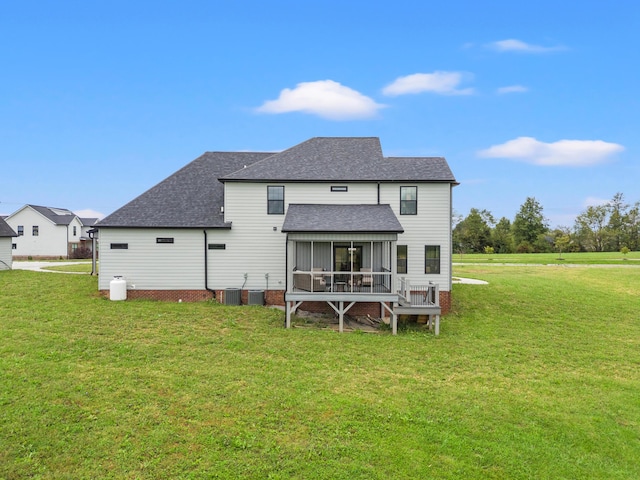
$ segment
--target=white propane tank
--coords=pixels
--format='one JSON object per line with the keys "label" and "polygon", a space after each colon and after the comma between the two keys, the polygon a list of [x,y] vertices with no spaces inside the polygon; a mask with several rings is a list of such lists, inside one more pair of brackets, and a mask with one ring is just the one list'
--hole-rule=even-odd
{"label": "white propane tank", "polygon": [[127,283],[125,279],[121,276],[115,276],[110,282],[110,300],[117,301],[126,300],[127,294]]}

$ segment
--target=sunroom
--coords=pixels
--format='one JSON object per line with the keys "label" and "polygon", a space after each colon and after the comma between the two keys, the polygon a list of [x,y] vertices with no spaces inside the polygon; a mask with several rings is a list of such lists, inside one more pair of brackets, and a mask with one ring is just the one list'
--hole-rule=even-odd
{"label": "sunroom", "polygon": [[398,234],[403,232],[402,227],[389,205],[322,205],[290,204],[281,230],[287,234],[287,282],[285,296],[287,315],[287,327],[290,326],[290,316],[304,302],[325,301],[339,315],[341,331],[343,316],[354,304],[361,302],[381,303],[381,310],[386,310],[392,318],[392,326],[395,332],[395,315],[392,308],[399,298],[396,286],[396,243]]}

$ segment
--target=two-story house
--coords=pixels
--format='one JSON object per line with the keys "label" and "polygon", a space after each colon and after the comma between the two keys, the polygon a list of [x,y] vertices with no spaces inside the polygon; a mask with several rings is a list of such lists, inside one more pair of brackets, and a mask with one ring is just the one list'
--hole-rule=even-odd
{"label": "two-story house", "polygon": [[[7,217],[6,222],[17,232],[17,236],[14,240],[13,256],[17,258],[70,258],[78,248],[83,247],[91,248],[91,243],[86,235],[86,230],[91,225],[85,225],[80,218],[68,209],[31,205],[27,204],[22,207]],[[98,219],[85,219],[86,222],[93,224]]]}
{"label": "two-story house", "polygon": [[173,300],[224,299],[225,295],[239,290],[244,303],[252,291],[263,291],[267,304],[286,305],[288,325],[291,314],[298,309],[335,311],[342,321],[344,313],[390,315],[394,326],[397,313],[438,313],[449,308],[451,291],[451,227],[452,189],[457,183],[444,158],[426,157],[384,157],[378,138],[314,138],[279,153],[243,152],[208,152],[98,223],[101,242],[99,290],[107,292],[114,275],[126,278],[129,299],[143,297]]}

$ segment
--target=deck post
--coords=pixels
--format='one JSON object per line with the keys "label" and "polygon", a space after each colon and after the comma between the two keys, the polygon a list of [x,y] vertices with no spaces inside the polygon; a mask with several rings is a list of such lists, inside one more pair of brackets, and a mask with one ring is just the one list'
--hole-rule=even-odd
{"label": "deck post", "polygon": [[398,334],[397,333],[397,315],[392,310],[391,315],[392,333],[394,335]]}
{"label": "deck post", "polygon": [[344,303],[345,302],[341,301],[339,303],[339,332],[342,333],[343,331],[344,309],[342,308],[344,307]]}
{"label": "deck post", "polygon": [[285,328],[290,328],[291,324],[291,303],[292,302],[288,301],[286,303],[286,313]]}

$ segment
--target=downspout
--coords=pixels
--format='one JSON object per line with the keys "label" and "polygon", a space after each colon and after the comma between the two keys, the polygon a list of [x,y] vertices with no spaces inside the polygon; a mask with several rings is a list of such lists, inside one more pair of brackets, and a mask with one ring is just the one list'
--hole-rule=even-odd
{"label": "downspout", "polygon": [[215,300],[216,296],[215,290],[209,288],[208,283],[208,245],[207,234],[206,229],[203,230],[204,238],[204,284],[205,290],[213,293],[213,297]]}

